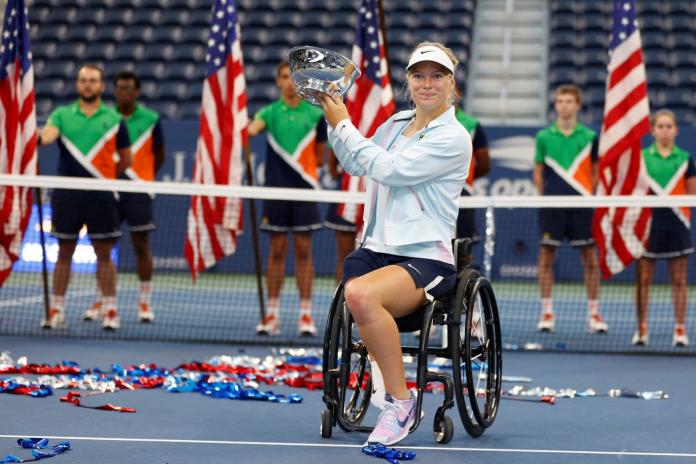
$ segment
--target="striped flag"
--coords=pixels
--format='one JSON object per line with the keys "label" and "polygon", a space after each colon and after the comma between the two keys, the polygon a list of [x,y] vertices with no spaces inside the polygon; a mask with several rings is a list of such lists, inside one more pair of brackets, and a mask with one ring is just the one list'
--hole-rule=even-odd
{"label": "striped flag", "polygon": [[[381,8],[377,0],[362,0],[359,15],[355,42],[352,52],[352,61],[359,65],[362,74],[347,93],[346,105],[352,122],[364,136],[370,137],[382,123],[394,113],[395,105],[390,79],[385,39],[383,31]],[[337,213],[346,220],[359,226],[362,216],[363,205],[351,204],[340,204]],[[365,190],[363,180],[344,174],[342,185],[343,190],[352,192]]]}
{"label": "striped flag", "polygon": [[[649,188],[648,179],[642,159],[640,141],[650,130],[646,74],[641,46],[641,39],[636,17],[636,0],[615,0],[604,113],[599,146],[599,178],[598,195],[647,195]],[[592,229],[598,245],[602,273],[605,278],[620,272],[634,260],[642,256],[649,231],[651,212],[649,208],[631,207],[597,208]]]}
{"label": "striped flag", "polygon": [[[34,79],[29,35],[28,14],[23,0],[9,0],[5,8],[0,49],[0,174],[35,175],[37,172],[37,129],[35,109]],[[18,259],[22,240],[28,223],[32,208],[32,195],[30,187],[0,186],[0,288],[10,273],[14,262]]]}
{"label": "striped flag", "polygon": [[[241,185],[243,148],[247,143],[247,99],[237,11],[233,0],[215,0],[212,10],[210,31],[206,58],[207,74],[203,87],[199,134],[192,182],[202,184]],[[235,252],[238,234],[243,230],[242,199],[198,196],[193,196],[189,210],[185,254],[194,281],[198,273],[213,265],[219,260]]]}

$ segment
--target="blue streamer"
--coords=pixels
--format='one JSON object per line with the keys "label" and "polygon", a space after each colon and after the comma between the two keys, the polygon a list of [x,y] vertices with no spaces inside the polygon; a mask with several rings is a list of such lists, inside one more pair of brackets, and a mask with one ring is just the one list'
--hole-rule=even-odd
{"label": "blue streamer", "polygon": [[50,445],[48,439],[42,438],[24,438],[17,440],[18,445],[25,449],[31,449],[33,458],[31,459],[22,459],[14,455],[6,455],[0,463],[0,464],[30,462],[53,457],[63,453],[70,449],[70,441],[62,441],[55,445]]}
{"label": "blue streamer", "polygon": [[393,448],[389,448],[381,444],[377,443],[378,444],[367,445],[362,448],[363,453],[371,456],[384,459],[393,464],[400,464],[400,460],[406,461],[415,459],[417,453],[408,451],[401,451]]}

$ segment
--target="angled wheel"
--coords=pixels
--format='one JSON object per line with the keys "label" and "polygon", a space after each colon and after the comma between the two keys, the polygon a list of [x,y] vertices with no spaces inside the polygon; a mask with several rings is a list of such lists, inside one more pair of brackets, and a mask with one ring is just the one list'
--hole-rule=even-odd
{"label": "angled wheel", "polygon": [[469,268],[464,270],[460,277],[453,304],[452,312],[453,322],[459,323],[458,330],[450,330],[450,345],[452,349],[453,376],[457,406],[465,429],[473,437],[479,437],[495,420],[499,405],[502,379],[502,347],[497,306],[491,285],[477,270]]}
{"label": "angled wheel", "polygon": [[340,382],[342,387],[339,396],[339,404],[343,407],[344,418],[347,424],[356,427],[360,425],[368,409],[372,390],[371,380],[367,371],[368,353],[366,348],[358,336],[349,310],[344,304],[341,313],[341,329],[339,334],[340,358]]}
{"label": "angled wheel", "polygon": [[342,287],[334,297],[330,314],[331,322],[327,325],[324,348],[324,373],[328,369],[338,369],[339,374],[336,379],[324,388],[325,393],[331,396],[336,401],[337,409],[333,414],[342,414],[341,420],[337,420],[338,425],[346,431],[344,424],[353,427],[359,426],[368,410],[371,393],[371,382],[367,369],[368,360],[367,351],[357,335],[351,315],[344,303]]}
{"label": "angled wheel", "polygon": [[491,284],[486,278],[479,277],[474,284],[467,313],[466,325],[473,329],[465,332],[465,352],[469,357],[465,365],[468,391],[474,413],[479,423],[486,428],[492,426],[498,411],[502,382],[502,346],[500,324],[496,300]]}

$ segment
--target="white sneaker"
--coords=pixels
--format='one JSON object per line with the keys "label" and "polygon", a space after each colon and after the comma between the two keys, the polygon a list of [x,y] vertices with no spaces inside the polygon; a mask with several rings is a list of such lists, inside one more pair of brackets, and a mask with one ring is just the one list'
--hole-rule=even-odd
{"label": "white sneaker", "polygon": [[389,446],[398,442],[405,438],[409,433],[411,427],[414,423],[416,419],[416,396],[412,389],[409,393],[410,397],[408,400],[395,400],[390,394],[385,395],[385,406],[382,410],[375,426],[367,440],[368,444],[380,443],[385,446]]}
{"label": "white sneaker", "polygon": [[86,321],[93,321],[98,319],[102,317],[102,306],[101,302],[96,301],[92,303],[90,308],[86,310],[83,319]]}
{"label": "white sneaker", "polygon": [[555,318],[554,313],[550,312],[542,314],[538,322],[537,326],[537,330],[543,332],[555,332]]}
{"label": "white sneaker", "polygon": [[146,303],[140,303],[138,310],[138,317],[140,322],[144,323],[148,323],[153,322],[155,318],[154,314],[151,309],[150,305]]}
{"label": "white sneaker", "polygon": [[304,336],[316,336],[317,330],[314,321],[311,315],[307,314],[302,314],[298,320],[297,324],[298,330],[298,334]]}
{"label": "white sneaker", "polygon": [[689,343],[688,336],[684,327],[676,327],[674,328],[672,345],[675,347],[688,347]]}
{"label": "white sneaker", "polygon": [[256,331],[257,335],[279,335],[280,331],[279,320],[275,314],[270,313],[266,315],[263,321],[256,326]]}
{"label": "white sneaker", "polygon": [[591,333],[608,333],[608,326],[601,316],[600,314],[589,315],[588,322],[588,331]]}
{"label": "white sneaker", "polygon": [[65,316],[63,311],[55,308],[50,308],[48,318],[44,318],[41,324],[43,329],[63,329],[67,328],[67,324],[65,322]]}
{"label": "white sneaker", "polygon": [[635,346],[643,346],[648,345],[649,341],[649,337],[648,332],[646,327],[645,330],[637,330],[632,337],[631,344]]}
{"label": "white sneaker", "polygon": [[102,329],[112,331],[120,329],[120,318],[116,309],[110,309],[104,316],[102,323]]}

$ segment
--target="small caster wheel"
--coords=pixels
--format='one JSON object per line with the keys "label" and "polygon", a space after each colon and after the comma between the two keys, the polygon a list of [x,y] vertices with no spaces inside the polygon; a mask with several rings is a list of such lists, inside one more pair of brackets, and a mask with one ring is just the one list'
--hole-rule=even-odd
{"label": "small caster wheel", "polygon": [[[323,409],[321,412],[321,425],[320,430],[322,438],[330,438],[332,435],[332,428],[333,426],[332,411],[328,409]],[[450,428],[451,426],[451,420],[450,422]],[[451,439],[451,432],[450,437]]]}
{"label": "small caster wheel", "polygon": [[450,417],[443,415],[441,420],[436,419],[433,428],[433,432],[436,442],[442,444],[446,444],[450,442],[453,437],[454,430],[452,421]]}

